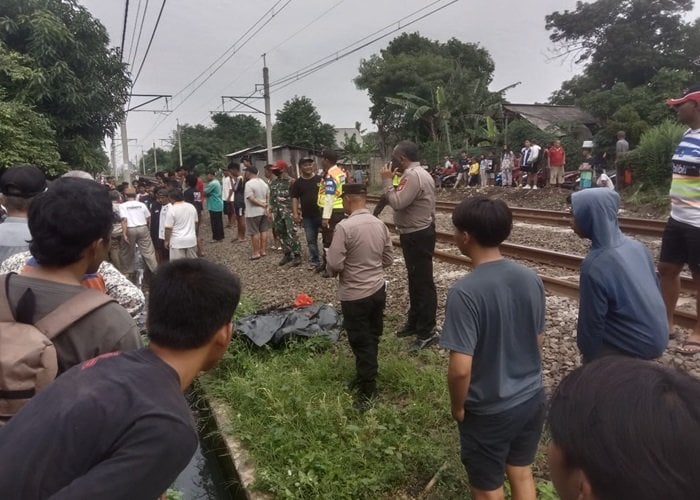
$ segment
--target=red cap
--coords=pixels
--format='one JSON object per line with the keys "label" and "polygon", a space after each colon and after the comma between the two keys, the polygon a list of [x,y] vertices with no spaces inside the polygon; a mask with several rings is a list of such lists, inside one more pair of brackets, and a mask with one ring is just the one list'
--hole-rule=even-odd
{"label": "red cap", "polygon": [[280,159],[276,161],[274,165],[269,169],[274,170],[283,170],[289,167],[286,161]]}
{"label": "red cap", "polygon": [[684,90],[684,94],[682,97],[674,99],[668,99],[666,102],[667,105],[672,106],[676,106],[688,101],[693,101],[700,102],[700,83]]}

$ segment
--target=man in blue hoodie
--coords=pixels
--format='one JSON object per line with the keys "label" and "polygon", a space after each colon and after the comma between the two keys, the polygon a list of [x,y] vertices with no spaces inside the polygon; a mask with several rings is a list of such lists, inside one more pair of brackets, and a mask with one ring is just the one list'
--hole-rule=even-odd
{"label": "man in blue hoodie", "polygon": [[623,235],[618,226],[617,214],[620,198],[615,191],[603,188],[593,188],[572,194],[573,229],[578,236],[592,240],[591,249],[582,264],[580,275],[580,301],[577,334],[577,344],[585,363],[606,355],[615,354],[645,359],[653,359],[659,357],[667,346],[668,338],[664,303],[650,252],[643,244]]}

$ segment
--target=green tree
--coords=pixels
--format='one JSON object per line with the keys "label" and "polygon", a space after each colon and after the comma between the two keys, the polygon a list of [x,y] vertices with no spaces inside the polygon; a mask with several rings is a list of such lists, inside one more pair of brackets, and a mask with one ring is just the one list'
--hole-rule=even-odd
{"label": "green tree", "polygon": [[240,114],[238,115],[230,115],[223,113],[218,113],[213,115],[211,119],[215,123],[211,133],[221,145],[222,150],[225,154],[258,144],[265,144],[265,130],[258,119],[252,116]]}
{"label": "green tree", "polygon": [[[176,151],[167,150],[160,148],[151,148],[144,152],[145,163],[146,167],[146,175],[152,175],[156,172],[155,163],[157,159],[157,171],[172,170],[175,166],[174,160],[175,162],[178,156]],[[139,173],[143,172],[141,164],[139,166]],[[154,150],[155,152],[155,158],[154,155]]]}
{"label": "green tree", "polygon": [[335,130],[333,125],[322,123],[321,118],[312,101],[306,96],[296,96],[284,103],[282,108],[276,112],[276,119],[273,129],[273,136],[275,144],[287,144],[319,150],[326,148],[335,148]]}
{"label": "green tree", "polygon": [[[66,169],[67,165],[60,161],[55,138],[56,134],[49,120],[22,99],[8,100],[4,87],[0,87],[0,168],[17,163],[31,163],[43,168],[49,175],[57,175]],[[4,43],[0,42],[0,80],[9,83],[18,87],[29,86],[37,76],[37,72],[27,65],[29,60],[17,52],[9,50]]]}
{"label": "green tree", "polygon": [[680,94],[683,88],[700,77],[700,66],[694,63],[700,56],[700,20],[685,22],[684,17],[692,8],[693,0],[597,0],[589,3],[578,2],[575,10],[552,13],[546,17],[546,28],[551,31],[550,38],[555,44],[555,57],[570,57],[576,63],[583,65],[583,71],[563,84],[551,97],[550,101],[557,104],[575,104],[590,112],[602,125],[593,138],[599,151],[613,153],[617,130],[624,130],[633,148],[646,130],[672,117],[673,113],[665,104],[666,98]]}
{"label": "green tree", "polygon": [[54,138],[55,133],[51,127],[49,121],[42,115],[34,111],[31,107],[16,101],[3,101],[0,95],[0,168],[18,163],[29,163],[39,166],[49,175],[57,175],[66,170],[67,166],[60,161],[56,143]]}
{"label": "green tree", "polygon": [[20,54],[24,65],[31,70],[25,80],[8,77],[7,73],[0,72],[0,88],[4,90],[7,100],[20,102],[33,107],[39,113],[47,117],[53,129],[61,160],[76,168],[99,169],[106,165],[107,159],[102,149],[104,137],[112,134],[116,125],[123,116],[123,107],[128,97],[130,82],[117,49],[110,48],[106,28],[75,0],[4,0],[0,4],[0,39],[9,50]]}
{"label": "green tree", "polygon": [[[610,89],[617,83],[623,83],[633,88],[648,83],[661,68],[682,69],[693,68],[693,61],[700,56],[700,46],[697,26],[684,21],[683,16],[693,8],[693,0],[598,0],[591,2],[578,2],[575,11],[553,12],[545,18],[547,30],[551,31],[550,38],[555,44],[555,57],[570,57],[578,64],[586,64],[583,74],[565,83],[557,96],[558,100],[575,99],[591,91]],[[700,69],[695,65],[693,80],[700,76]]]}
{"label": "green tree", "polygon": [[[360,89],[367,90],[371,102],[370,115],[378,130],[378,136],[382,153],[386,155],[393,144],[402,139],[412,139],[422,145],[438,139],[447,143],[447,137],[464,139],[466,129],[473,128],[473,124],[466,122],[463,117],[470,114],[482,114],[485,102],[493,97],[488,91],[494,69],[494,64],[487,50],[477,44],[465,43],[453,38],[444,43],[425,38],[416,33],[401,35],[392,40],[385,49],[367,59],[362,60],[354,83]],[[466,89],[476,80],[482,80],[486,92],[474,99]],[[427,106],[424,113],[416,121],[416,111],[422,106]],[[408,98],[415,106],[406,106],[407,102],[394,100]],[[430,150],[439,151],[431,145]]]}

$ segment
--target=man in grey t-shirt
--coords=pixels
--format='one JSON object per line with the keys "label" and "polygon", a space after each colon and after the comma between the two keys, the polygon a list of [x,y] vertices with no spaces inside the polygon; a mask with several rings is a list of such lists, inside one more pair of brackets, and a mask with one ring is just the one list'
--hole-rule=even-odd
{"label": "man in grey t-shirt", "polygon": [[503,258],[498,247],[509,235],[512,227],[512,214],[504,201],[480,197],[466,199],[454,211],[455,240],[461,252],[471,258],[474,266],[473,271],[455,283],[449,291],[440,345],[450,351],[448,382],[453,416],[458,424],[461,442],[461,457],[468,474],[474,498],[478,498],[490,492],[501,493],[505,472],[508,477],[515,498],[536,498],[531,469],[541,434],[544,415],[544,395],[540,352],[545,314],[544,286],[536,273],[524,266]]}

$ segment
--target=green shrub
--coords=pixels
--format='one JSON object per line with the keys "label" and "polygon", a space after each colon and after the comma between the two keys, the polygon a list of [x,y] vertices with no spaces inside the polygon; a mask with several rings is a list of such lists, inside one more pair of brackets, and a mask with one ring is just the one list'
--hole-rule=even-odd
{"label": "green shrub", "polygon": [[671,172],[670,163],[675,149],[687,127],[670,120],[667,120],[648,130],[642,134],[638,147],[628,153],[623,160],[624,164],[632,166],[633,174],[633,180],[636,184],[640,184],[640,189],[644,191],[662,189],[668,189],[671,178]]}

